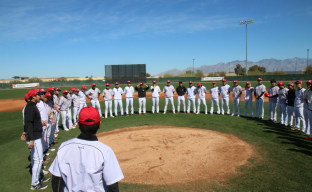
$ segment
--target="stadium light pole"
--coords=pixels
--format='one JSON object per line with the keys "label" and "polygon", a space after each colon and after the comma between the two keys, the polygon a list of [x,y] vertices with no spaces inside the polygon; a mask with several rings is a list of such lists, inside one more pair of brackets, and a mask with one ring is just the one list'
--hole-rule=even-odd
{"label": "stadium light pole", "polygon": [[252,24],[253,22],[253,20],[247,20],[243,21],[240,21],[239,24],[242,25],[246,25],[246,77],[248,75],[247,70],[248,72],[247,65],[248,65],[247,60],[247,24]]}
{"label": "stadium light pole", "polygon": [[297,57],[295,57],[296,62],[295,65],[295,72],[297,75]]}
{"label": "stadium light pole", "polygon": [[196,59],[193,59],[193,74],[195,77],[194,68],[194,60]]}
{"label": "stadium light pole", "polygon": [[307,49],[307,75],[308,73],[308,66],[309,54],[309,49]]}

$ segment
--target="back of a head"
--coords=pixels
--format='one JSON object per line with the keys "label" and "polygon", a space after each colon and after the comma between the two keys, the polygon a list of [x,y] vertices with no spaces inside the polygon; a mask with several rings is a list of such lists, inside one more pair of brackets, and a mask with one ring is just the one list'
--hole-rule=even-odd
{"label": "back of a head", "polygon": [[78,118],[79,128],[82,133],[89,134],[96,134],[97,131],[100,127],[100,117],[98,111],[93,107],[88,106],[81,109],[81,110],[79,114],[79,120]]}

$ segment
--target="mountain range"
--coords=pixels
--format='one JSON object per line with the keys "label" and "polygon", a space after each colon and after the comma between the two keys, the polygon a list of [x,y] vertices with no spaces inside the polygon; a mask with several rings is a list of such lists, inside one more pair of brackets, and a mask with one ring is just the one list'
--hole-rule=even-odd
{"label": "mountain range", "polygon": [[[280,71],[295,71],[296,69],[296,62],[295,58],[280,60],[273,58],[269,59],[263,59],[257,62],[249,61],[248,62],[248,67],[255,65],[265,67],[267,72]],[[226,63],[221,62],[213,65],[205,65],[198,67],[195,68],[195,72],[197,70],[201,70],[202,72],[206,74],[212,72],[226,71],[227,72],[233,72],[237,64],[241,64],[243,68],[247,65],[245,60],[235,60],[237,61],[233,61]],[[193,70],[193,68],[191,67],[185,68],[187,69],[182,70],[174,68],[160,73],[159,72],[158,76],[162,76],[165,74],[178,75],[188,70]],[[297,71],[306,69],[307,64],[307,59],[303,58],[297,58]],[[311,63],[312,59],[308,61]]]}

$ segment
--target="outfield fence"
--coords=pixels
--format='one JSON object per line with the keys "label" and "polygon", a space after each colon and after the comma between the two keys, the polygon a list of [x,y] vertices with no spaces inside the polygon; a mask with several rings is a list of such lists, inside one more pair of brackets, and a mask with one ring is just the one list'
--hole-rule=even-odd
{"label": "outfield fence", "polygon": [[[231,81],[235,80],[240,81],[256,81],[260,77],[265,81],[271,81],[269,80],[274,79],[277,81],[293,82],[297,80],[312,80],[312,74],[292,74],[290,75],[273,75],[251,76],[226,76],[227,81]],[[62,81],[42,82],[38,82],[40,83],[40,87],[53,87],[72,86],[74,87],[86,85],[84,86],[90,86],[93,82],[97,85],[105,85],[106,83],[105,81],[101,80],[87,80],[85,81]],[[166,83],[168,79],[172,82],[179,82],[177,81],[187,82],[191,81],[195,82],[199,82],[201,81],[201,77],[169,77],[167,78],[147,78],[145,83],[153,83],[151,82],[156,79],[157,83]],[[13,83],[0,83],[0,89],[13,89],[12,86]],[[126,82],[118,82],[121,84],[126,84]],[[22,83],[17,83],[20,84],[24,84]],[[24,82],[27,83],[29,82]]]}

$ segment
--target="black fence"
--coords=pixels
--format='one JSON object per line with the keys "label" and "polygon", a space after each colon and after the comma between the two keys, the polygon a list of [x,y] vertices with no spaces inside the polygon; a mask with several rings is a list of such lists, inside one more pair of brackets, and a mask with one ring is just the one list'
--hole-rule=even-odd
{"label": "black fence", "polygon": [[107,83],[113,84],[116,82],[120,82],[118,83],[123,84],[130,79],[131,83],[139,83],[141,82],[146,83],[146,64],[129,64],[127,65],[105,65],[105,79]]}

